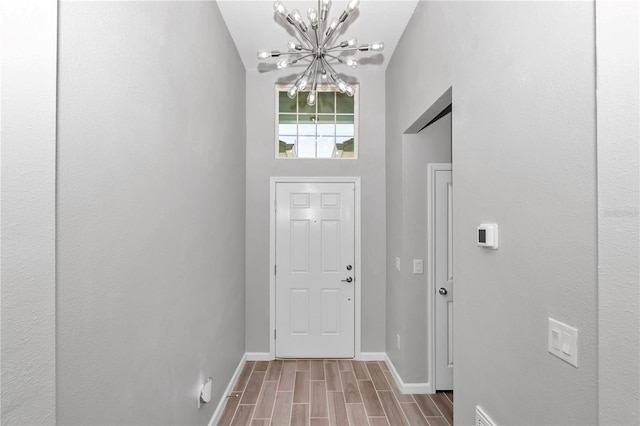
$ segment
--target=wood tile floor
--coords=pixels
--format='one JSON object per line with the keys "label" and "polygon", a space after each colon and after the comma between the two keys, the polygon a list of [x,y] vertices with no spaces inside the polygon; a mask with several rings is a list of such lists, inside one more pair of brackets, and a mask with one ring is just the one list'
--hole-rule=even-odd
{"label": "wood tile floor", "polygon": [[442,426],[453,425],[453,392],[448,392],[431,395],[408,395],[400,393],[385,362],[369,362],[345,360],[277,360],[269,361],[247,362],[217,425],[278,426],[292,425],[297,426],[390,426],[413,425]]}

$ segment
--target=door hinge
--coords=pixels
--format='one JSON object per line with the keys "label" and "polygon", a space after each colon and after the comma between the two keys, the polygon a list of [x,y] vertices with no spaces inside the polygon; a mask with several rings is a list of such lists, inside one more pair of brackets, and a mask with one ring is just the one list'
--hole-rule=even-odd
{"label": "door hinge", "polygon": [[277,211],[277,200],[274,200],[274,211]]}
{"label": "door hinge", "polygon": [[276,275],[277,271],[277,267],[274,263],[274,277]]}
{"label": "door hinge", "polygon": [[278,330],[274,329],[274,340],[276,340],[277,336],[277,331]]}

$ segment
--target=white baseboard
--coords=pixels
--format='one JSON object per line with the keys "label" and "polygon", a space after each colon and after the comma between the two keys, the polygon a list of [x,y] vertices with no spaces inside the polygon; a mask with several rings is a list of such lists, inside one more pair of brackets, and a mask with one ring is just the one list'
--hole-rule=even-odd
{"label": "white baseboard", "polygon": [[275,359],[274,355],[273,357],[269,352],[248,352],[244,355],[246,356],[246,361],[271,361]]}
{"label": "white baseboard", "polygon": [[227,387],[222,395],[220,400],[218,404],[208,425],[211,426],[217,424],[220,418],[228,400],[227,396],[231,394],[246,362],[247,354],[244,354],[241,359]]}
{"label": "white baseboard", "polygon": [[354,358],[356,359],[354,360],[363,361],[384,361],[386,358],[386,354],[383,352],[362,352]]}
{"label": "white baseboard", "polygon": [[384,355],[385,359],[384,359],[387,364],[394,379],[401,393],[406,394],[429,394],[434,393],[430,382],[422,383],[404,383],[402,379],[398,373],[395,367],[386,353]]}

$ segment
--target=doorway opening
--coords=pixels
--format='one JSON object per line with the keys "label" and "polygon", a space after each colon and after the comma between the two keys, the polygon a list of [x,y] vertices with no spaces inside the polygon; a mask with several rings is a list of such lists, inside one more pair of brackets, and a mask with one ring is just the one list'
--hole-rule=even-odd
{"label": "doorway opening", "polygon": [[[420,199],[421,207],[405,216],[413,215],[422,219],[416,230],[425,229],[419,235],[426,258],[423,282],[426,287],[426,352],[427,388],[429,393],[453,390],[454,351],[453,336],[455,327],[453,309],[454,301],[453,260],[452,240],[453,236],[452,127],[452,88],[448,88],[406,131],[404,139],[403,157],[403,176],[409,177],[412,182],[405,185],[413,193],[411,197]],[[409,247],[418,247],[417,241],[408,241]],[[414,183],[418,179],[422,183]]]}

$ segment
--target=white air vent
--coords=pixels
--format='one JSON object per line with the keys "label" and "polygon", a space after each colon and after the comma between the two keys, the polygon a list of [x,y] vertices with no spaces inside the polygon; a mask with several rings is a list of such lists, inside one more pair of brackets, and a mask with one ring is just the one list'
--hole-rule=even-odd
{"label": "white air vent", "polygon": [[478,426],[495,426],[495,424],[482,409],[478,406],[476,406],[476,420],[475,425]]}

